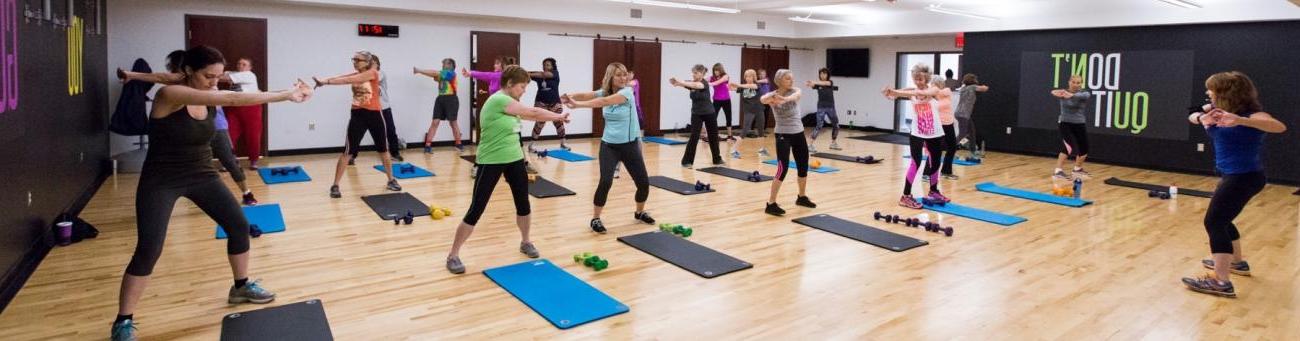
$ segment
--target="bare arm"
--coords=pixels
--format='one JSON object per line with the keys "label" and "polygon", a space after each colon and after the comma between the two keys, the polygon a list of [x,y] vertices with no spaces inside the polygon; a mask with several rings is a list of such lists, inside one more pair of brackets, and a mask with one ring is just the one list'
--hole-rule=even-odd
{"label": "bare arm", "polygon": [[370,81],[376,78],[377,74],[378,73],[366,71],[367,72],[357,72],[341,76],[337,76],[325,79],[325,84],[356,84]]}
{"label": "bare arm", "polygon": [[974,85],[975,87],[975,91],[980,92],[985,92],[989,91],[989,87],[984,85]]}
{"label": "bare arm", "polygon": [[815,81],[811,81],[811,80],[807,82],[809,87],[820,86],[832,86],[833,83],[830,81],[819,81],[821,80]]}
{"label": "bare arm", "polygon": [[187,86],[173,85],[165,86],[159,90],[155,98],[153,108],[150,115],[153,118],[164,118],[182,107],[190,105],[197,106],[245,106],[286,101],[300,103],[309,99],[313,90],[304,82],[299,80],[292,89],[257,93],[222,91],[202,91]]}
{"label": "bare arm", "polygon": [[532,78],[549,79],[554,78],[554,74],[552,72],[546,71],[531,71],[529,72],[528,73],[530,78]]}
{"label": "bare arm", "polygon": [[709,83],[710,86],[716,86],[720,84],[724,84],[729,82],[730,80],[729,75],[725,75]]}
{"label": "bare arm", "polygon": [[1051,92],[1051,94],[1055,97],[1057,97],[1063,99],[1068,99],[1074,96],[1075,94],[1063,89],[1056,89]]}
{"label": "bare arm", "polygon": [[745,84],[729,83],[729,87],[733,89],[741,88],[746,89],[757,89],[759,85],[755,84]]}
{"label": "bare arm", "polygon": [[569,113],[558,114],[544,109],[531,106],[527,106],[517,101],[511,100],[511,103],[505,109],[505,113],[511,115],[516,116],[522,119],[540,122],[555,121],[559,121],[568,122],[569,118]]}
{"label": "bare arm", "polygon": [[675,78],[670,78],[670,85],[677,86],[692,89],[705,89],[705,82],[687,81],[680,81]]}
{"label": "bare arm", "polygon": [[935,87],[930,87],[924,90],[912,89],[888,89],[888,94],[892,96],[899,97],[905,97],[907,98],[919,96],[936,96],[942,91]]}
{"label": "bare arm", "polygon": [[441,74],[440,69],[421,69],[413,67],[413,73],[430,77],[437,81],[441,81]]}
{"label": "bare arm", "polygon": [[1242,117],[1219,110],[1214,113],[1217,117],[1220,126],[1229,126],[1241,125],[1257,129],[1269,133],[1280,133],[1285,132],[1287,128],[1285,124],[1279,121],[1266,112],[1257,112],[1247,117]]}
{"label": "bare arm", "polygon": [[615,93],[615,94],[608,96],[593,99],[584,101],[578,100],[573,101],[571,107],[578,108],[593,108],[611,106],[625,103],[629,100],[625,96]]}
{"label": "bare arm", "polygon": [[143,73],[127,71],[118,68],[118,78],[123,82],[134,80],[162,84],[178,84],[183,81],[184,77],[183,74],[177,73]]}
{"label": "bare arm", "polygon": [[565,94],[569,99],[576,101],[584,101],[593,99],[597,96],[595,91],[584,91],[586,92],[570,93]]}

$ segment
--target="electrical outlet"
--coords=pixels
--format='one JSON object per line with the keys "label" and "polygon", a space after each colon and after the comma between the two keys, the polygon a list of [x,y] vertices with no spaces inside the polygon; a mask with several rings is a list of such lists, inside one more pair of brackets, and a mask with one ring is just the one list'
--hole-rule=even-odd
{"label": "electrical outlet", "polygon": [[1006,134],[1008,135],[1012,134],[1012,128],[1010,127],[1006,127]]}
{"label": "electrical outlet", "polygon": [[27,194],[27,206],[30,207],[31,207],[33,200],[33,196],[31,191],[28,191]]}
{"label": "electrical outlet", "polygon": [[316,126],[314,122],[310,122],[308,125],[309,132],[310,131],[314,131]]}
{"label": "electrical outlet", "polygon": [[80,152],[79,155],[79,163],[82,162],[84,162],[84,152]]}
{"label": "electrical outlet", "polygon": [[1198,143],[1197,146],[1197,151],[1200,152],[1204,152],[1204,143]]}

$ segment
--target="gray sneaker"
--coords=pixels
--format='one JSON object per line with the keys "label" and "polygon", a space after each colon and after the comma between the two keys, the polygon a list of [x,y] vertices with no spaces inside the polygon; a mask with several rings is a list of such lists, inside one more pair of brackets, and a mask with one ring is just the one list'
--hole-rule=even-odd
{"label": "gray sneaker", "polygon": [[263,304],[271,302],[275,300],[275,294],[266,289],[261,287],[259,283],[260,279],[247,282],[242,288],[231,287],[229,295],[228,302],[233,304],[242,303],[248,303]]}
{"label": "gray sneaker", "polygon": [[121,322],[113,324],[111,330],[111,341],[136,341],[137,339],[135,334],[137,329],[133,320],[131,319],[127,319]]}
{"label": "gray sneaker", "polygon": [[837,143],[833,141],[830,145],[829,148],[832,150],[842,150],[842,149]]}
{"label": "gray sneaker", "polygon": [[519,251],[524,254],[531,258],[539,258],[540,254],[536,247],[531,243],[521,243]]}
{"label": "gray sneaker", "polygon": [[459,258],[447,258],[446,263],[446,268],[453,274],[461,274],[465,272],[465,267]]}
{"label": "gray sneaker", "polygon": [[1056,171],[1053,173],[1053,177],[1057,179],[1066,180],[1070,180],[1071,178],[1063,171]]}
{"label": "gray sneaker", "polygon": [[386,189],[390,191],[400,191],[403,189],[402,188],[395,179],[392,179],[388,181],[386,185]]}
{"label": "gray sneaker", "polygon": [[817,154],[818,152],[814,144],[809,143],[808,147],[810,155],[811,154]]}

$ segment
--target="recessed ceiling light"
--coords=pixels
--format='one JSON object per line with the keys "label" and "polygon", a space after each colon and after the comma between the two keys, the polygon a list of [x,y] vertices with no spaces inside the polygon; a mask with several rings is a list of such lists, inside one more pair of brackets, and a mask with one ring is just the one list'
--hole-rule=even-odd
{"label": "recessed ceiling light", "polygon": [[961,16],[977,19],[984,20],[991,20],[989,21],[997,20],[997,18],[975,14],[973,13],[962,11],[944,8],[940,5],[936,4],[932,4],[925,8],[928,11],[945,14]]}

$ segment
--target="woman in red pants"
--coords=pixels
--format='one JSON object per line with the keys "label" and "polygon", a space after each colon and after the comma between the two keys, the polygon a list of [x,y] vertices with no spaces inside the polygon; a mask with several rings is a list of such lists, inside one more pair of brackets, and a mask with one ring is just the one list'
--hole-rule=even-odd
{"label": "woman in red pants", "polygon": [[[250,169],[257,170],[260,157],[261,140],[263,132],[263,108],[261,104],[245,106],[229,106],[224,108],[229,124],[229,132],[232,142],[237,145],[242,145],[242,150],[250,160]],[[238,60],[235,72],[228,72],[223,78],[233,84],[230,90],[250,93],[260,93],[257,76],[252,72],[251,60],[247,58],[242,58]]]}

